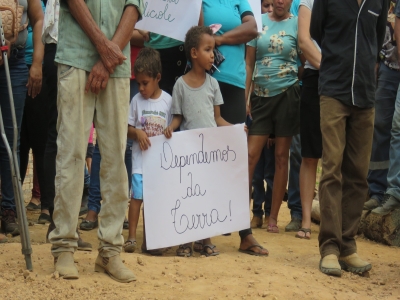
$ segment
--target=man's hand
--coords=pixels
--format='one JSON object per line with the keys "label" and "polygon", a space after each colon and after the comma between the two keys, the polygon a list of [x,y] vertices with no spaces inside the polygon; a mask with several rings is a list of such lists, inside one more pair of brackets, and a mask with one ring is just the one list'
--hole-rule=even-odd
{"label": "man's hand", "polygon": [[144,131],[139,129],[138,131],[137,129],[137,139],[136,139],[139,144],[141,150],[143,151],[148,149],[151,145],[150,141],[147,135]]}
{"label": "man's hand", "polygon": [[102,43],[98,49],[98,52],[104,65],[104,66],[108,72],[108,73],[113,74],[115,69],[117,66],[122,64],[127,58],[122,52],[118,45],[112,41],[106,40]]}
{"label": "man's hand", "polygon": [[[5,40],[6,46],[8,46],[7,55],[8,59],[10,56],[11,43],[7,40]],[[3,65],[4,61],[3,60],[3,53],[4,52],[0,51],[0,66]]]}
{"label": "man's hand", "polygon": [[87,83],[85,89],[85,93],[86,93],[90,90],[95,94],[97,95],[100,91],[105,89],[107,85],[110,75],[110,74],[104,66],[102,61],[98,61],[93,67],[89,75]]}
{"label": "man's hand", "polygon": [[42,65],[38,64],[32,64],[31,68],[30,68],[27,86],[28,90],[28,95],[34,98],[40,93],[42,85]]}

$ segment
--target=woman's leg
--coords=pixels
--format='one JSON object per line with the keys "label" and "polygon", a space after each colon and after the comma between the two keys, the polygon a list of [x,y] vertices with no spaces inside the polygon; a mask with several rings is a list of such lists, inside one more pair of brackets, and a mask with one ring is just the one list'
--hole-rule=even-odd
{"label": "woman's leg", "polygon": [[[137,227],[140,215],[141,205],[142,207],[143,200],[134,199],[132,198],[130,202],[128,215],[129,225],[129,229],[128,240],[136,241],[137,236],[136,235],[137,231]],[[145,246],[145,233],[143,233],[143,242]]]}
{"label": "woman's leg", "polygon": [[[303,156],[300,171],[300,195],[302,207],[302,228],[311,228],[311,213],[312,203],[314,196],[314,192],[316,180],[316,172],[319,159],[311,158],[304,158]],[[305,234],[303,231],[299,231],[297,235],[304,237],[306,236],[309,237],[310,233]]]}
{"label": "woman's leg", "polygon": [[269,224],[273,225],[277,225],[277,221],[280,207],[282,203],[283,197],[285,193],[288,179],[288,167],[289,151],[292,137],[276,137],[275,142],[275,169],[274,184],[272,194],[272,203],[271,212],[269,220]]}

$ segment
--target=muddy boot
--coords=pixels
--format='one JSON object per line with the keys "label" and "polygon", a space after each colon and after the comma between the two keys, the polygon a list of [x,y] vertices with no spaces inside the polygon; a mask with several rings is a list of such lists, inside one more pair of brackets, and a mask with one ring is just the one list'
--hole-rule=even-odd
{"label": "muddy boot", "polygon": [[325,274],[330,275],[341,277],[341,266],[339,263],[337,256],[333,254],[331,254],[322,258],[320,262],[319,268],[321,272]]}
{"label": "muddy boot", "polygon": [[1,228],[7,235],[8,233],[14,236],[20,235],[18,225],[16,219],[16,213],[12,210],[3,210],[1,220]]}
{"label": "muddy boot", "polygon": [[260,228],[262,225],[262,217],[254,216],[253,217],[251,221],[251,228]]}
{"label": "muddy boot", "polygon": [[354,253],[350,255],[345,257],[340,257],[339,260],[340,266],[341,266],[343,270],[348,271],[354,273],[362,273],[368,271],[372,269],[372,265],[369,263],[360,259],[357,253]]}
{"label": "muddy boot", "polygon": [[61,252],[58,256],[54,258],[55,271],[58,271],[60,277],[64,278],[65,279],[78,279],[79,277],[78,271],[75,265],[74,260],[73,253],[71,252]]}
{"label": "muddy boot", "polygon": [[95,272],[102,272],[106,273],[113,279],[119,282],[123,283],[127,283],[132,281],[136,281],[136,278],[133,272],[126,267],[123,263],[119,254],[111,257],[102,257],[99,253],[95,262]]}
{"label": "muddy boot", "polygon": [[292,218],[291,220],[285,228],[285,232],[297,232],[301,227],[302,220],[297,218]]}

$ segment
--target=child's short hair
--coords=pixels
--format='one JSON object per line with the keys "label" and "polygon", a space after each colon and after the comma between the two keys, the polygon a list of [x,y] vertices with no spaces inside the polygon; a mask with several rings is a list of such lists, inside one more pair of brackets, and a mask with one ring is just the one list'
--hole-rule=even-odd
{"label": "child's short hair", "polygon": [[184,46],[187,59],[187,60],[191,62],[191,49],[194,48],[198,48],[202,34],[208,34],[213,37],[213,32],[211,28],[206,26],[192,26],[186,34]]}
{"label": "child's short hair", "polygon": [[158,51],[151,48],[145,47],[140,50],[136,60],[134,64],[134,72],[135,76],[140,73],[143,73],[148,76],[154,78],[156,78],[159,73],[161,74],[162,71],[160,55]]}

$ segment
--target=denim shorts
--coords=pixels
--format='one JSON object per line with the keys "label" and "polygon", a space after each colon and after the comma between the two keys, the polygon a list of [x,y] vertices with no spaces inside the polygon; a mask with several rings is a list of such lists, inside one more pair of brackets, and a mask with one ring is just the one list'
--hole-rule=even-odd
{"label": "denim shorts", "polygon": [[142,174],[140,174],[134,173],[136,174],[132,174],[132,193],[131,197],[134,199],[141,200],[143,200],[143,183]]}

